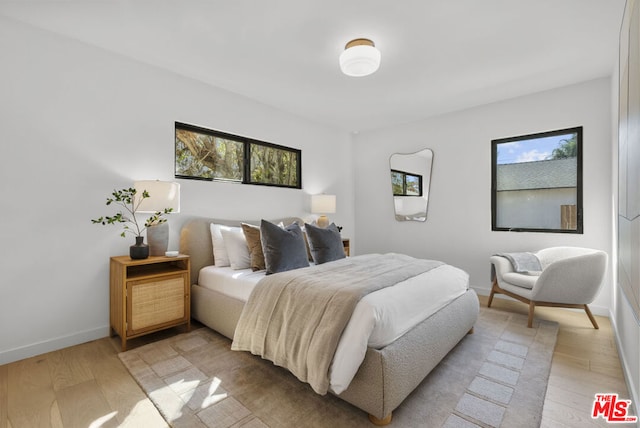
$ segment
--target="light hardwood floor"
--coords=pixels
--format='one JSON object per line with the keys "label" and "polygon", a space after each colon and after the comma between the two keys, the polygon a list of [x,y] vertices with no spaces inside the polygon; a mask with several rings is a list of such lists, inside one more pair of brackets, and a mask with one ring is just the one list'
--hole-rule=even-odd
{"label": "light hardwood floor", "polygon": [[[0,428],[91,427],[163,427],[168,426],[117,357],[119,342],[118,338],[106,338],[30,358],[0,367]],[[611,325],[607,318],[596,317],[601,329],[595,331],[584,313],[554,308],[536,308],[536,317],[559,322],[560,326],[543,413],[542,428],[609,426],[601,419],[591,420],[590,413],[595,393],[614,392],[625,398],[629,398],[620,365]],[[527,314],[527,305],[496,298],[493,305],[494,309]],[[180,327],[131,341],[130,348],[180,332]],[[481,305],[486,306],[487,298],[480,295]]]}

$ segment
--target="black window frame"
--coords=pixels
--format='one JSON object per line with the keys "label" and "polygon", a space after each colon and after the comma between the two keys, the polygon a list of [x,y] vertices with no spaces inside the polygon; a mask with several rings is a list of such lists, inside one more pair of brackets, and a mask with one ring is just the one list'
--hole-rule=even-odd
{"label": "black window frame", "polygon": [[[491,157],[492,161],[491,182],[491,231],[528,232],[583,234],[584,229],[583,180],[583,126],[575,127],[511,137],[492,140],[492,149]],[[512,227],[497,227],[497,178],[498,144],[511,143],[519,141],[539,139],[558,135],[573,134],[577,134],[576,169],[576,229],[559,229],[519,227],[515,225]]]}
{"label": "black window frame", "polygon": [[[402,175],[403,179],[402,178],[403,188],[403,193],[399,194],[394,192],[393,196],[414,197],[423,197],[423,177],[422,175],[400,170],[395,169],[391,169],[391,174],[398,173]],[[407,194],[407,176],[417,177],[419,181],[419,194]]]}
{"label": "black window frame", "polygon": [[[203,177],[187,175],[178,173],[176,160],[174,157],[174,174],[175,178],[196,180],[228,182],[274,187],[298,189],[302,189],[302,159],[301,150],[250,138],[181,122],[176,121],[174,130],[177,133],[178,129],[233,141],[243,144],[243,155],[242,176],[241,180],[228,179],[211,177]],[[251,146],[265,147],[290,152],[295,156],[296,180],[296,185],[292,185],[254,181],[251,176]],[[174,134],[174,145],[178,135]],[[174,147],[174,156],[176,156],[176,151]]]}

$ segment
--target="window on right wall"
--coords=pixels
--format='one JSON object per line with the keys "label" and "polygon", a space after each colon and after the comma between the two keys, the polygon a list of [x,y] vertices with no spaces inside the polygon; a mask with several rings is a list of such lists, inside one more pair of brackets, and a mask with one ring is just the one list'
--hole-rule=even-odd
{"label": "window on right wall", "polygon": [[582,127],[565,129],[492,140],[492,231],[516,231],[570,233],[583,233],[582,162]]}

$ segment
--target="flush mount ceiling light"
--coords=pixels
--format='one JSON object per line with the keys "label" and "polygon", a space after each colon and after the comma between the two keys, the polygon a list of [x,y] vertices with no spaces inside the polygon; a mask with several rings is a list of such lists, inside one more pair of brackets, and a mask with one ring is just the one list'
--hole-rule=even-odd
{"label": "flush mount ceiling light", "polygon": [[339,60],[341,69],[343,73],[349,76],[358,77],[366,76],[372,74],[379,68],[381,56],[380,52],[375,46],[373,41],[363,38],[359,38],[350,41],[346,44],[345,49],[340,56]]}

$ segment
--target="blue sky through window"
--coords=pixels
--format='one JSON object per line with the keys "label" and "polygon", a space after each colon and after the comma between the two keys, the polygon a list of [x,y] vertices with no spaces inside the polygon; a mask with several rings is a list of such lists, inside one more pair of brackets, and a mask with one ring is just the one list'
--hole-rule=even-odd
{"label": "blue sky through window", "polygon": [[561,140],[569,140],[574,134],[570,133],[568,134],[558,135],[547,137],[531,139],[499,144],[497,148],[498,152],[497,157],[497,164],[503,164],[530,162],[544,160],[550,158],[553,150],[559,146],[562,142]]}

